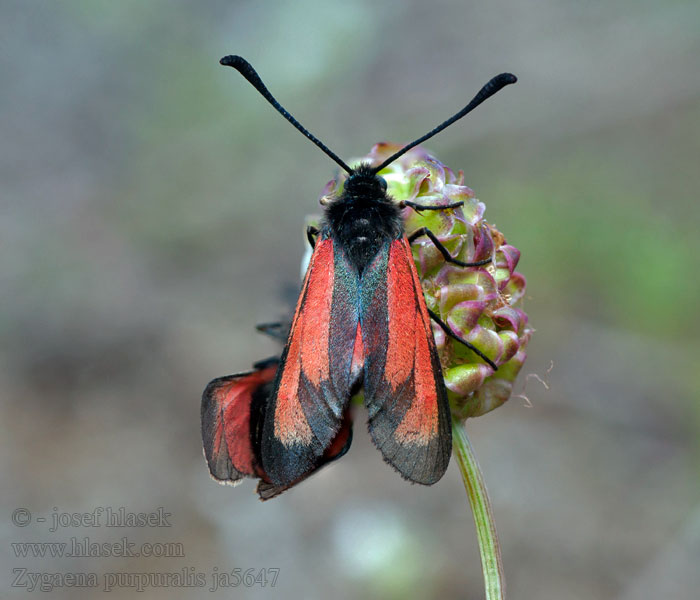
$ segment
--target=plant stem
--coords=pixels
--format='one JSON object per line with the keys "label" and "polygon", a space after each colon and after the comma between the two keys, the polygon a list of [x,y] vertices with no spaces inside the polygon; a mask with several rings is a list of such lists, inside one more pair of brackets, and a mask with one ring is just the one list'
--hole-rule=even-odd
{"label": "plant stem", "polygon": [[466,433],[464,422],[453,419],[452,425],[453,435],[453,447],[470,503],[478,537],[485,588],[485,595],[487,600],[505,600],[505,581],[499,544],[490,501],[484,480],[481,471]]}

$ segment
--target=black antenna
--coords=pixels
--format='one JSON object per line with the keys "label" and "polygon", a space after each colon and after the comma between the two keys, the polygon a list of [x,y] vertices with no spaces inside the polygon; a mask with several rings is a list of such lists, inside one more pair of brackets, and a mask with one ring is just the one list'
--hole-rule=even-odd
{"label": "black antenna", "polygon": [[428,133],[407,145],[387,159],[377,167],[373,168],[376,174],[395,160],[414,147],[432,137],[463,117],[500,90],[507,85],[515,83],[518,79],[515,75],[508,73],[502,73],[492,78],[485,86],[481,89],[466,107]]}
{"label": "black antenna", "polygon": [[223,57],[220,61],[220,64],[232,67],[239,71],[248,81],[276,110],[296,128],[323,151],[327,155],[344,169],[349,174],[353,173],[352,169],[333,152],[305,128],[285,109],[279,103],[272,95],[264,84],[255,70],[246,60],[239,56],[233,55]]}

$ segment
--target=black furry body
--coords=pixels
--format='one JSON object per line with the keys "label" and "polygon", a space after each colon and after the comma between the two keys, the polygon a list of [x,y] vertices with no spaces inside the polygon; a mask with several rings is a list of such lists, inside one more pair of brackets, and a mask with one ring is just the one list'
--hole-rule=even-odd
{"label": "black furry body", "polygon": [[362,164],[347,178],[342,194],[327,206],[321,233],[322,238],[331,237],[338,243],[360,276],[365,268],[382,249],[387,247],[387,242],[398,239],[404,234],[404,230],[399,207],[386,193],[386,182],[368,165]]}

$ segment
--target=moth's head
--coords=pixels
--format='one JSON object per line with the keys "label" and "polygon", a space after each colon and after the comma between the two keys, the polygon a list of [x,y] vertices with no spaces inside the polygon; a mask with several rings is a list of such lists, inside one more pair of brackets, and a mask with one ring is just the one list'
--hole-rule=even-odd
{"label": "moth's head", "polygon": [[386,198],[387,183],[385,179],[376,173],[375,169],[368,164],[364,163],[352,170],[344,184],[344,192],[346,196],[352,197],[377,198]]}

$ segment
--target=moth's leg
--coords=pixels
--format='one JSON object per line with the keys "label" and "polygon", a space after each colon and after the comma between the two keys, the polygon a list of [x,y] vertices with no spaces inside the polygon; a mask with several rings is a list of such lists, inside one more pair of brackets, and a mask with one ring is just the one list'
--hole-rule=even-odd
{"label": "moth's leg", "polygon": [[436,323],[446,334],[464,345],[480,357],[492,367],[495,372],[498,368],[497,365],[482,352],[472,344],[454,333],[448,325],[442,321],[438,315],[429,309],[427,310],[430,316]]}
{"label": "moth's leg", "polygon": [[423,205],[410,201],[403,201],[401,205],[409,207],[419,213],[423,210],[443,210],[457,208],[463,206],[465,202],[460,201],[445,205]]}
{"label": "moth's leg", "polygon": [[256,324],[256,330],[275,339],[285,341],[287,337],[289,327],[289,323],[275,322],[268,323]]}
{"label": "moth's leg", "polygon": [[315,247],[316,239],[313,237],[318,235],[319,233],[319,229],[313,226],[308,226],[307,229],[307,238],[309,243],[313,250]]}
{"label": "moth's leg", "polygon": [[279,357],[271,357],[266,359],[260,360],[253,364],[253,369],[260,370],[272,366],[278,365],[280,361]]}
{"label": "moth's leg", "polygon": [[409,243],[424,235],[428,237],[443,256],[446,261],[464,267],[470,267],[481,266],[490,263],[492,259],[490,258],[479,261],[467,263],[454,258],[451,255],[447,249],[428,228],[422,227],[411,234],[408,238]]}

